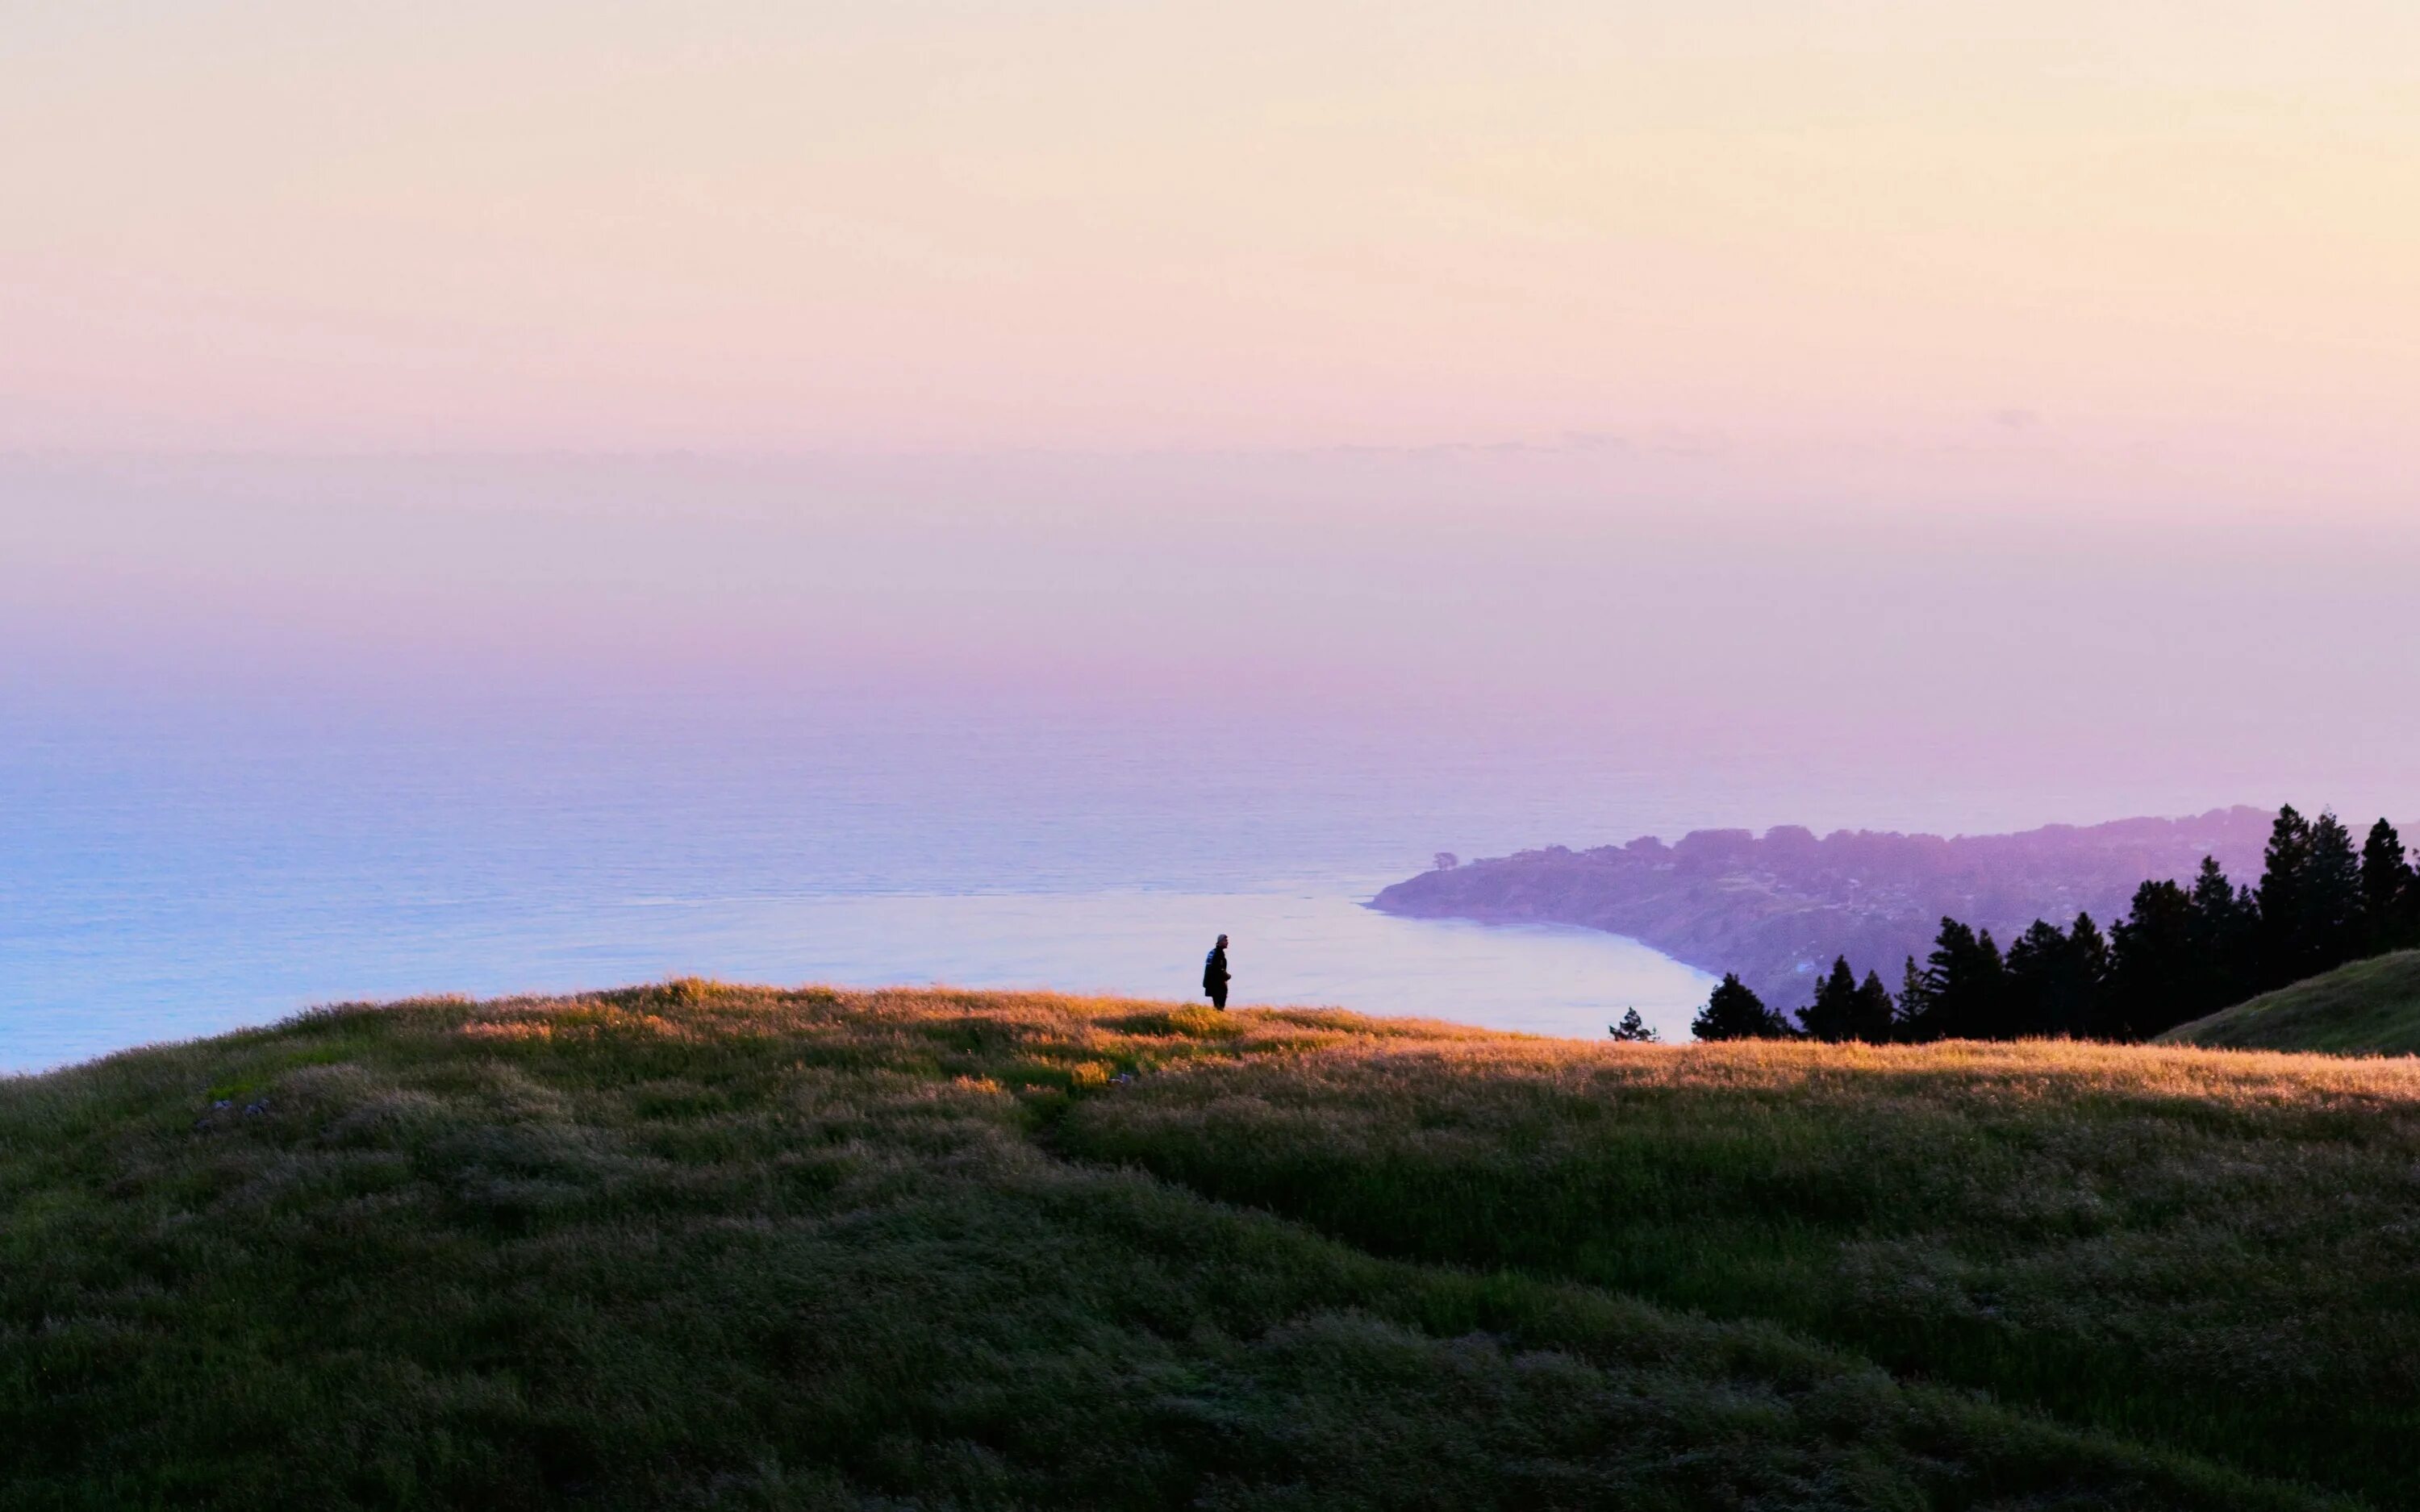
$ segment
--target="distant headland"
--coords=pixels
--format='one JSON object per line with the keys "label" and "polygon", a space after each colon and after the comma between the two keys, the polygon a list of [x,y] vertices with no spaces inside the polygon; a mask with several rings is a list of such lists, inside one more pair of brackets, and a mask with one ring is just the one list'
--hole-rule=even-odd
{"label": "distant headland", "polygon": [[1946,915],[2010,937],[2036,918],[2065,919],[2086,912],[2105,922],[2124,914],[2131,895],[2147,877],[2189,880],[2207,856],[2239,880],[2257,875],[2276,810],[2239,805],[2181,819],[2134,818],[2086,826],[2055,825],[2009,835],[1962,836],[1842,830],[1820,838],[1803,826],[1695,831],[1670,845],[1652,836],[1577,852],[1560,845],[1463,864],[1448,864],[1382,889],[1371,906],[1401,917],[1570,923],[1626,935],[1701,970],[1736,972],[1767,1001],[1794,1006],[1810,993],[1818,975],[1838,954],[1890,976],[1906,956],[1923,960]]}

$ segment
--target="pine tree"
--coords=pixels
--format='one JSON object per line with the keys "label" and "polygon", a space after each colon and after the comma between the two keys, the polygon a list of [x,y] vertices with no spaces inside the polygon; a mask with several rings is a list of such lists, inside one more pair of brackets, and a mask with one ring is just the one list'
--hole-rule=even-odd
{"label": "pine tree", "polygon": [[2361,877],[2366,949],[2373,953],[2407,948],[2415,943],[2412,931],[2415,897],[2420,886],[2396,827],[2381,816],[2368,832],[2361,856]]}
{"label": "pine tree", "polygon": [[2009,1005],[2008,1021],[2018,1033],[2074,1038],[2098,1034],[2110,962],[2109,944],[2088,914],[2080,914],[2069,931],[2038,920],[2009,948],[2006,962]]}
{"label": "pine tree", "polygon": [[2071,941],[2065,932],[2039,918],[2010,944],[2006,958],[2007,1026],[2018,1034],[2043,1035],[2058,1032],[2054,1026],[2066,995],[2065,980],[2070,974]]}
{"label": "pine tree", "polygon": [[1913,1040],[1923,1038],[1919,1026],[1930,1011],[1931,1002],[1923,973],[1912,955],[1905,958],[1900,987],[1897,998],[1893,1026],[1893,1039]]}
{"label": "pine tree", "polygon": [[1621,1021],[1608,1028],[1612,1039],[1618,1041],[1634,1042],[1653,1042],[1659,1039],[1657,1031],[1645,1024],[1637,1010],[1633,1007],[1628,1009]]}
{"label": "pine tree", "polygon": [[1792,1032],[1781,1014],[1766,1008],[1761,999],[1734,974],[1727,974],[1694,1020],[1691,1032],[1699,1041],[1789,1037]]}
{"label": "pine tree", "polygon": [[1891,995],[1877,973],[1869,970],[1856,993],[1851,1038],[1869,1042],[1883,1043],[1893,1038],[1896,1025],[1895,1006]]}
{"label": "pine tree", "polygon": [[1970,986],[1974,972],[1972,964],[1978,952],[1978,944],[1972,928],[1947,916],[1942,920],[1933,949],[1929,955],[1924,977],[1926,1013],[1921,1028],[1925,1039],[1949,1038],[1968,1029],[1973,1007]]}
{"label": "pine tree", "polygon": [[2192,900],[2174,881],[2146,881],[2136,889],[2127,917],[2113,928],[2107,1010],[2102,1014],[2102,1035],[2116,1040],[2138,1040],[2149,1037],[2204,1012],[2195,995],[2196,959]]}
{"label": "pine tree", "polygon": [[2008,996],[2004,958],[1989,929],[1978,930],[1972,977],[1966,987],[1973,1004],[1968,1012],[1977,1026],[1976,1037],[1990,1039],[2015,1038],[2008,1017]]}
{"label": "pine tree", "polygon": [[2289,805],[2280,809],[2264,854],[2264,869],[2257,895],[2260,926],[2260,952],[2255,990],[2282,985],[2309,974],[2305,967],[2312,955],[2305,934],[2312,855],[2311,825]]}
{"label": "pine tree", "polygon": [[1859,1010],[1857,982],[1844,956],[1837,958],[1827,976],[1818,984],[1812,1003],[1799,1013],[1800,1027],[1807,1036],[1829,1042],[1837,1042],[1854,1038]]}
{"label": "pine tree", "polygon": [[2349,830],[2332,811],[2324,811],[2311,828],[2311,861],[2305,896],[2307,911],[2303,933],[2310,964],[2305,975],[2331,970],[2362,954],[2366,949],[2361,860]]}
{"label": "pine tree", "polygon": [[2101,1033],[2101,997],[2107,993],[2111,946],[2090,915],[2077,915],[2072,926],[2060,930],[2038,920],[2025,933],[2038,950],[2031,981],[2022,985],[2016,946],[2009,946],[2009,988],[2024,1001],[2030,1014],[2028,1032],[2061,1038],[2087,1038]]}
{"label": "pine tree", "polygon": [[1923,977],[1923,1012],[1915,1024],[1917,1038],[2009,1038],[2005,964],[1988,929],[1979,933],[1957,919],[1945,917]]}
{"label": "pine tree", "polygon": [[2087,912],[2080,912],[2069,932],[2072,970],[2071,988],[2075,995],[2068,1006],[2067,1024],[2054,1031],[2086,1038],[2099,1038],[2098,1026],[2103,1015],[2112,965],[2112,947],[2107,937]]}
{"label": "pine tree", "polygon": [[2184,976],[2185,1020],[2203,1016],[2253,995],[2259,990],[2260,929],[2257,903],[2250,888],[2238,888],[2226,878],[2214,857],[2205,856],[2189,895],[2188,934],[2191,945]]}

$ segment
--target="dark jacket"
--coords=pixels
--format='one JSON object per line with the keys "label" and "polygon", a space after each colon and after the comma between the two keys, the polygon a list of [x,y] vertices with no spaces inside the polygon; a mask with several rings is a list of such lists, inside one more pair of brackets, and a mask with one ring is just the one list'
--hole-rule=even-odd
{"label": "dark jacket", "polygon": [[1226,986],[1230,980],[1225,949],[1214,947],[1205,959],[1203,977],[1203,989],[1205,994],[1214,992]]}

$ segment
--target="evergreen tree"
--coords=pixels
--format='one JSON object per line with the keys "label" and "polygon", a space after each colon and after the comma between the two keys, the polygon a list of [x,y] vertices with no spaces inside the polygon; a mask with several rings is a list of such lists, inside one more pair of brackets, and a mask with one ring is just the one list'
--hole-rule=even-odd
{"label": "evergreen tree", "polygon": [[2396,827],[2381,816],[2368,832],[2362,853],[2361,872],[2366,949],[2372,953],[2408,948],[2415,943],[2412,926],[2420,887]]}
{"label": "evergreen tree", "polygon": [[2310,910],[2308,900],[2312,842],[2311,825],[2289,805],[2280,809],[2264,854],[2264,869],[2257,895],[2260,930],[2259,958],[2253,986],[2257,990],[2281,985],[2309,974],[2305,966],[2312,956],[2304,932]]}
{"label": "evergreen tree", "polygon": [[2311,858],[2305,895],[2306,915],[2303,933],[2309,966],[2304,975],[2330,970],[2363,954],[2366,946],[2363,906],[2363,882],[2360,857],[2349,830],[2332,811],[2324,811],[2311,828]]}
{"label": "evergreen tree", "polygon": [[1786,1038],[1793,1032],[1781,1014],[1767,1008],[1759,996],[1733,974],[1727,974],[1694,1020],[1691,1031],[1699,1041],[1759,1038]]}
{"label": "evergreen tree", "polygon": [[1855,1031],[1859,1015],[1858,984],[1844,956],[1838,958],[1827,976],[1819,982],[1811,1004],[1799,1014],[1800,1028],[1810,1037],[1829,1042],[1837,1042],[1858,1037]]}
{"label": "evergreen tree", "polygon": [[2067,937],[2076,964],[2076,983],[2084,994],[2084,1006],[2076,1018],[2076,1033],[2091,1033],[2091,1023],[2101,1016],[2101,1003],[2110,988],[2110,937],[2101,933],[2101,924],[2093,924],[2092,915],[2076,915],[2076,921],[2067,927]]}
{"label": "evergreen tree", "polygon": [[1893,1038],[1896,1025],[1895,1007],[1891,995],[1876,972],[1869,970],[1856,993],[1851,1038],[1869,1042],[1883,1043]]}
{"label": "evergreen tree", "polygon": [[1656,1030],[1646,1025],[1636,1008],[1631,1006],[1618,1024],[1609,1026],[1610,1035],[1616,1041],[1636,1042],[1654,1042],[1659,1037]]}
{"label": "evergreen tree", "polygon": [[2191,949],[2184,966],[2182,1000],[2186,1020],[2206,1015],[2254,995],[2258,990],[2260,936],[2257,903],[2250,888],[2238,888],[2226,878],[2214,857],[2205,856],[2189,895],[2188,932]]}
{"label": "evergreen tree", "polygon": [[2007,1025],[2015,1034],[2044,1035],[2059,1032],[2054,1026],[2067,995],[2066,979],[2071,976],[2071,940],[2065,932],[2039,918],[2010,944],[2006,958]]}
{"label": "evergreen tree", "polygon": [[1971,975],[1963,985],[1969,1004],[1966,1011],[1974,1026],[1976,1038],[2001,1039],[2016,1037],[2008,1018],[2008,997],[2004,958],[1989,929],[1978,930],[1976,951],[1971,966]]}
{"label": "evergreen tree", "polygon": [[1922,1011],[1912,1023],[1916,1039],[2009,1038],[2005,964],[1988,930],[1978,933],[1957,919],[1945,917],[1922,979]]}
{"label": "evergreen tree", "polygon": [[2200,1014],[2195,988],[2197,965],[2194,932],[2195,912],[2192,899],[2174,881],[2147,881],[2137,887],[2127,918],[2115,926],[2110,954],[2108,1007],[2102,1016],[2101,1034],[2113,1040],[2145,1039]]}
{"label": "evergreen tree", "polygon": [[2069,932],[2071,970],[2070,989],[2073,995],[2067,1001],[2061,1022],[2054,1026],[2053,1032],[2081,1038],[2099,1038],[2099,1024],[2103,1016],[2113,962],[2111,942],[2087,912],[2080,912]]}
{"label": "evergreen tree", "polygon": [[2074,1038],[2102,1034],[2102,1006],[2110,968],[2109,944],[2088,914],[2080,914],[2069,931],[2038,919],[2010,947],[2006,957],[2008,1007],[2006,1022],[2011,1033]]}
{"label": "evergreen tree", "polygon": [[1905,958],[1900,987],[1897,999],[1893,1026],[1893,1039],[1911,1040],[1922,1038],[1918,1026],[1930,1013],[1930,999],[1923,973],[1912,955]]}

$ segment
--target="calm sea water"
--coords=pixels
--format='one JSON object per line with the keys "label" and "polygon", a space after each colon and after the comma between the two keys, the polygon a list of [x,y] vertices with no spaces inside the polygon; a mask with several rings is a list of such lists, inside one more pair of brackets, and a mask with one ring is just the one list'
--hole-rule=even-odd
{"label": "calm sea water", "polygon": [[1140,721],[1119,731],[941,708],[911,714],[857,704],[781,710],[562,710],[416,730],[185,716],[96,719],[87,712],[23,720],[0,764],[7,827],[0,850],[0,1068],[33,1071],[135,1044],[267,1022],[316,1003],[448,992],[485,995],[594,988],[689,973],[769,982],[945,983],[1191,997],[1211,938],[1232,934],[1238,1002],[1338,1005],[1562,1035],[1600,1036],[1627,1005],[1676,1036],[1706,992],[1706,978],[1636,943],[1590,931],[1393,920],[1361,903],[1450,842],[1476,853],[1607,827],[1625,782],[1619,771],[1491,758],[1418,757],[1346,742],[1272,759],[1268,739]]}

